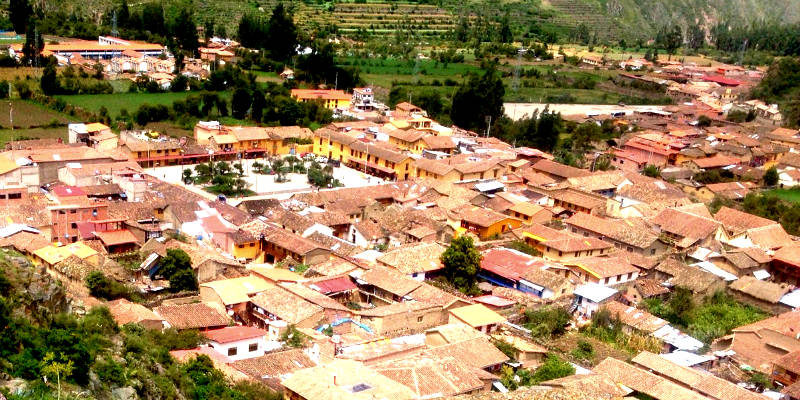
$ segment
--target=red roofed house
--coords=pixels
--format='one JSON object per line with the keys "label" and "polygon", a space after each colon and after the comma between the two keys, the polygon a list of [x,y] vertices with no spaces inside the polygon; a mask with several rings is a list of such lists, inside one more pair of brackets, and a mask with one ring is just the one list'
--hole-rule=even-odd
{"label": "red roofed house", "polygon": [[270,347],[266,340],[267,331],[259,328],[242,326],[232,326],[206,331],[202,334],[208,338],[210,347],[219,353],[234,361],[263,356],[265,352],[281,346],[276,342]]}
{"label": "red roofed house", "polygon": [[511,288],[543,298],[554,298],[571,291],[571,285],[564,275],[570,273],[567,269],[560,265],[510,249],[502,248],[493,248],[482,254],[481,269],[478,274],[479,278],[490,282],[495,285]]}
{"label": "red roofed house", "polygon": [[110,254],[119,253],[124,253],[132,251],[138,247],[137,243],[137,239],[134,234],[125,228],[125,224],[126,218],[120,219],[108,219],[78,222],[77,225],[80,236],[84,240],[99,239],[102,243],[104,247]]}
{"label": "red roofed house", "polygon": [[772,260],[770,267],[770,272],[773,276],[775,282],[788,283],[796,285],[800,285],[800,246],[786,246],[776,251]]}
{"label": "red roofed house", "polygon": [[787,354],[774,362],[774,366],[772,376],[773,381],[783,386],[790,386],[800,382],[800,350],[798,350]]}

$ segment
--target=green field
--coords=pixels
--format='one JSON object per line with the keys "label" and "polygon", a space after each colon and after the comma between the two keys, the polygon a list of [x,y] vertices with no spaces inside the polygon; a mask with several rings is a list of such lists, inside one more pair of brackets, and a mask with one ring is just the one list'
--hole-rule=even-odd
{"label": "green field", "polygon": [[0,147],[4,147],[7,142],[14,140],[33,139],[56,138],[63,138],[66,142],[67,136],[67,129],[64,125],[60,127],[39,128],[19,129],[12,130],[8,129],[4,129],[0,130]]}
{"label": "green field", "polygon": [[[33,102],[22,100],[0,101],[0,129],[10,129],[11,125],[11,119],[13,116],[13,123],[14,127],[19,129],[35,127],[50,126],[65,124],[71,120],[68,116],[49,109]],[[10,113],[10,107],[13,107],[13,113]]]}
{"label": "green field", "polygon": [[783,200],[794,203],[800,203],[800,188],[796,188],[792,189],[776,189],[765,192],[770,195],[774,195]]}
{"label": "green field", "polygon": [[113,94],[87,95],[64,95],[56,97],[64,100],[69,104],[80,107],[93,112],[98,112],[101,106],[105,106],[112,118],[116,117],[122,109],[126,109],[130,113],[136,111],[142,104],[161,104],[169,106],[176,100],[183,99],[188,96],[190,92],[168,92],[164,93],[135,93]]}

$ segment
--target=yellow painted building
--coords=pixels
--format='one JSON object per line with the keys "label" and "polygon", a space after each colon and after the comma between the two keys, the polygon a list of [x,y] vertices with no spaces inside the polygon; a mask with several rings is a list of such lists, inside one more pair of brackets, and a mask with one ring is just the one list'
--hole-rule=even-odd
{"label": "yellow painted building", "polygon": [[313,150],[315,154],[339,161],[356,169],[364,171],[369,174],[391,179],[404,180],[414,177],[416,173],[412,159],[407,154],[388,148],[385,144],[361,141],[353,136],[326,128],[321,128],[314,133]]}
{"label": "yellow painted building", "polygon": [[212,144],[217,146],[220,150],[247,153],[263,153],[275,155],[299,154],[307,150],[303,142],[312,140],[313,134],[310,129],[297,126],[263,127],[224,126],[200,122],[194,127],[195,139],[198,144]]}
{"label": "yellow painted building", "polygon": [[291,89],[291,97],[300,102],[312,102],[317,101],[329,109],[350,109],[352,96],[340,90],[303,89]]}
{"label": "yellow painted building", "polygon": [[50,267],[74,255],[90,264],[95,266],[99,265],[100,257],[98,252],[84,243],[80,242],[71,243],[67,245],[59,246],[54,245],[48,246],[38,249],[33,252],[33,262],[37,265],[43,265]]}

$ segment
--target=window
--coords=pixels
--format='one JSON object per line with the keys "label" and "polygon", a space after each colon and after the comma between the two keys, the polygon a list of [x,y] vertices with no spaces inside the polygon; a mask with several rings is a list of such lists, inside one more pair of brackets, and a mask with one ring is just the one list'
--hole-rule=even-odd
{"label": "window", "polygon": [[423,321],[423,316],[419,316],[418,318],[417,316],[417,321],[418,323],[422,323]]}
{"label": "window", "polygon": [[249,352],[254,352],[258,351],[258,343],[250,343],[248,347]]}
{"label": "window", "polygon": [[563,256],[563,255],[562,251],[557,252],[559,253],[559,257]]}
{"label": "window", "polygon": [[321,136],[319,139],[319,145],[322,145],[323,139]]}
{"label": "window", "polygon": [[238,351],[238,348],[234,347],[230,348],[229,347],[227,354],[229,356],[233,356],[237,355]]}
{"label": "window", "polygon": [[255,247],[255,243],[251,243],[250,242],[249,247]]}
{"label": "window", "polygon": [[650,252],[651,255],[655,255],[656,249],[651,249]]}
{"label": "window", "polygon": [[70,210],[70,214],[76,214],[77,210]]}
{"label": "window", "polygon": [[74,221],[72,224],[71,222],[71,228],[73,229],[77,229],[77,225]]}

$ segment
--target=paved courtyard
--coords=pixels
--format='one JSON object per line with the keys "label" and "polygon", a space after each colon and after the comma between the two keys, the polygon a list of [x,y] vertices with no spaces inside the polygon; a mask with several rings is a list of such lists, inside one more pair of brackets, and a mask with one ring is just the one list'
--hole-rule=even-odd
{"label": "paved courtyard", "polygon": [[[260,195],[276,195],[273,197],[287,197],[293,193],[311,189],[305,173],[287,173],[288,182],[275,182],[276,175],[265,175],[252,172],[252,164],[257,161],[264,164],[264,159],[247,159],[242,161],[245,171],[243,179],[250,184],[250,189]],[[382,179],[365,174],[361,171],[342,166],[334,169],[333,173],[334,177],[347,187],[360,187],[383,183]],[[170,183],[184,186],[182,180],[183,169],[194,169],[194,165],[185,165],[158,167],[144,169],[148,174]],[[192,190],[199,193],[203,189],[200,185],[190,185],[201,190]],[[215,196],[210,194],[209,198]]]}

